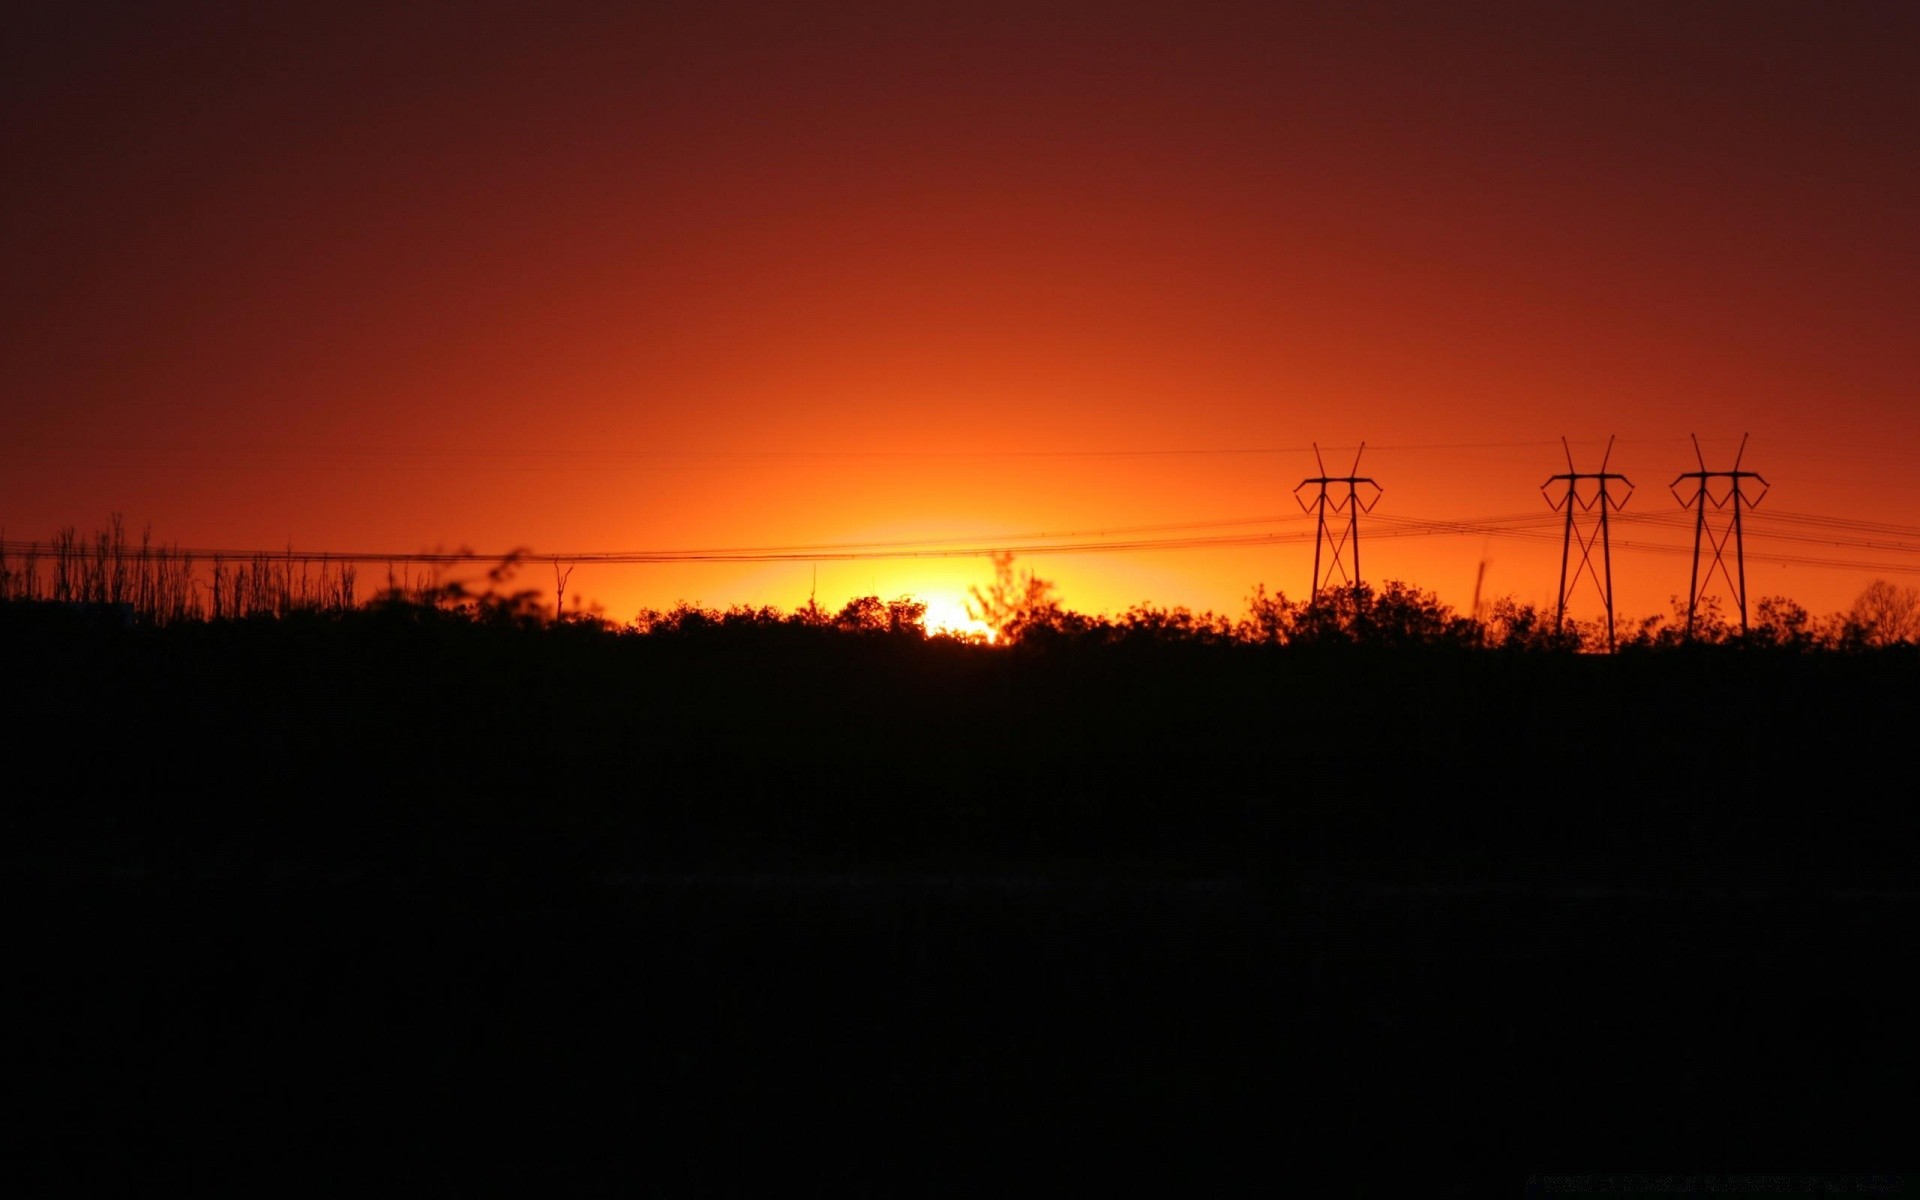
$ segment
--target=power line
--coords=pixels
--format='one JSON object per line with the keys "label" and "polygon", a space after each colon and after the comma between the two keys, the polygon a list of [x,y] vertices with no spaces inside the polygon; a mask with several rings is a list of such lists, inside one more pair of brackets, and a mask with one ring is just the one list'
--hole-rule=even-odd
{"label": "power line", "polygon": [[[10,453],[23,457],[83,456],[93,461],[103,455],[121,459],[168,460],[202,454],[247,458],[299,456],[381,459],[479,461],[550,459],[570,460],[593,459],[633,462],[672,460],[701,462],[995,460],[1200,457],[1249,457],[1316,454],[1315,444],[1214,447],[1078,448],[1044,449],[916,449],[846,450],[842,449],[710,450],[687,447],[632,449],[599,446],[590,449],[517,447],[510,450],[465,449],[443,445],[207,444],[119,447],[62,443],[54,446],[15,446]],[[1485,441],[1481,442],[1413,442],[1376,445],[1374,449],[1410,452],[1492,449],[1531,449],[1559,443],[1534,441]]]}
{"label": "power line", "polygon": [[[529,563],[637,564],[885,559],[981,558],[1000,553],[1057,555],[1218,549],[1239,546],[1305,544],[1318,531],[1296,527],[1311,521],[1311,514],[1281,514],[1092,528],[891,541],[794,543],[760,546],[602,551],[480,553],[472,550],[413,552],[291,548],[263,549],[154,546],[147,553],[200,560],[442,564],[497,563],[510,558]],[[1782,543],[1875,551],[1920,559],[1920,528],[1813,514],[1759,511],[1748,514],[1748,559],[1775,564],[1904,573],[1920,572],[1920,563],[1755,550],[1755,544]],[[1546,543],[1560,542],[1561,516],[1552,513],[1500,514],[1451,520],[1376,513],[1370,516],[1370,540],[1439,537],[1474,537]],[[1628,527],[1683,532],[1693,521],[1684,513],[1637,514],[1621,512],[1614,519]],[[0,541],[0,552],[15,557],[54,555],[55,541],[9,538]],[[1613,537],[1612,548],[1639,553],[1686,555],[1687,546]],[[1150,536],[1194,531],[1246,529],[1247,532]]]}

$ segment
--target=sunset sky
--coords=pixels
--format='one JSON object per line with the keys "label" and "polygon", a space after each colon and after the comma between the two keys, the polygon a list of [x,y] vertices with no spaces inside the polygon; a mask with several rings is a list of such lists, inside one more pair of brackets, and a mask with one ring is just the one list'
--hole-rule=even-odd
{"label": "sunset sky", "polygon": [[[954,602],[992,573],[987,559],[930,552],[1235,537],[1236,545],[1022,555],[1076,610],[1114,612],[1141,601],[1239,613],[1254,583],[1298,597],[1310,587],[1314,530],[1293,496],[1302,478],[1354,469],[1385,489],[1361,526],[1362,574],[1426,587],[1464,611],[1475,593],[1554,603],[1561,537],[1541,482],[1602,461],[1636,485],[1614,528],[1617,608],[1628,617],[1662,612],[1687,589],[1692,527],[1667,485],[1683,471],[1731,469],[1736,452],[1772,486],[1748,522],[1748,591],[1836,611],[1875,576],[1920,585],[1920,4],[1900,3],[784,4],[494,4],[47,3],[13,12],[0,57],[5,157],[0,529],[10,541],[100,528],[113,512],[181,547],[401,553],[459,548],[566,553],[772,549],[772,560],[578,567],[568,588],[623,621],[643,606],[825,603],[867,593]],[[876,544],[921,557],[841,557]]]}

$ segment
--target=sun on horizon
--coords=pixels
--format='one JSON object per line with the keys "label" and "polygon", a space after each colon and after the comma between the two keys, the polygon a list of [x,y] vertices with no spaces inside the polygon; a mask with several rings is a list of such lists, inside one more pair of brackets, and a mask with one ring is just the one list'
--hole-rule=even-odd
{"label": "sun on horizon", "polygon": [[950,594],[930,593],[915,597],[926,604],[924,627],[929,635],[945,635],[959,637],[981,637],[990,642],[996,639],[994,630],[984,622],[973,616],[964,603]]}

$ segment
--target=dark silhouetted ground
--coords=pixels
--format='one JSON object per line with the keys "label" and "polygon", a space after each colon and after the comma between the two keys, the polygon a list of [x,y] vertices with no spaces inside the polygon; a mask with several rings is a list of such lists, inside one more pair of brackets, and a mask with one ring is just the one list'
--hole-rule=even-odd
{"label": "dark silhouetted ground", "polygon": [[895,1195],[1138,1187],[1195,1194],[1323,1190],[1307,1172],[1345,1172],[1357,1192],[1518,1195],[1528,1173],[1609,1168],[1886,1170],[1903,1150],[1916,1057],[1906,976],[1915,964],[1913,744],[1920,674],[1911,655],[1667,649],[1615,656],[1052,642],[999,651],[908,638],[753,631],[703,638],[499,629],[389,615],[334,621],[5,633],[8,1079],[17,1104],[7,1170],[47,1194],[139,1185],[671,1196],[811,1191]]}

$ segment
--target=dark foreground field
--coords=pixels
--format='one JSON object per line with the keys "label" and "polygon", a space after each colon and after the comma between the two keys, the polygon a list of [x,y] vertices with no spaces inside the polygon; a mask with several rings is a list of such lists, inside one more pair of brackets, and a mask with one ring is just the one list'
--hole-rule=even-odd
{"label": "dark foreground field", "polygon": [[588,630],[501,630],[394,620],[5,633],[9,1172],[53,1192],[120,1186],[677,1196],[812,1191],[883,1195],[1106,1190],[1520,1195],[1529,1174],[1613,1170],[1870,1172],[1910,1165],[1908,1099],[1919,1062],[1913,1028],[1916,669],[1907,655],[1669,650],[1617,657],[1158,645],[985,649],[879,636],[610,638]]}

